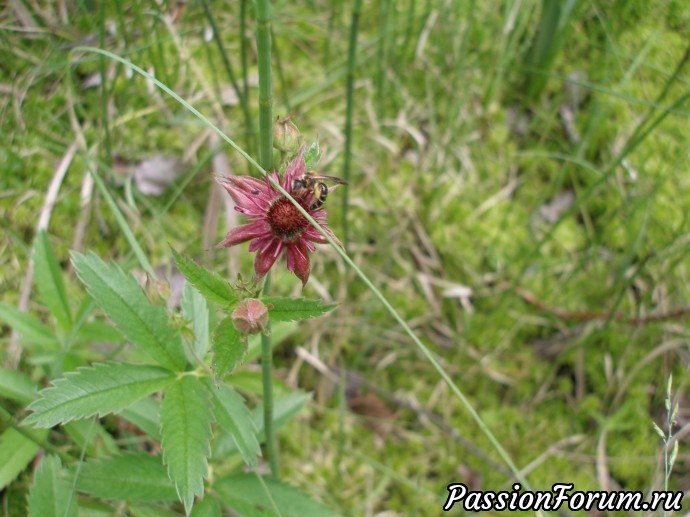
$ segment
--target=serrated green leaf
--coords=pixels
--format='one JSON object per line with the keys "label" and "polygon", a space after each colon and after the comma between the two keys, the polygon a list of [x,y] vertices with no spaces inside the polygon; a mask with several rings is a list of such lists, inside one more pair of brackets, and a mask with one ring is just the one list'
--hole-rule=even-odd
{"label": "serrated green leaf", "polygon": [[315,140],[305,151],[304,155],[305,167],[307,171],[315,169],[318,164],[320,157],[320,148],[319,141]]}
{"label": "serrated green leaf", "polygon": [[161,440],[164,461],[167,465],[170,478],[174,481],[178,493],[188,514],[191,510],[195,496],[200,496],[203,492],[204,479],[208,476],[208,458],[210,451],[211,425],[213,418],[208,392],[197,377],[184,376],[166,389],[161,409]]}
{"label": "serrated green leaf", "polygon": [[[37,431],[25,430],[23,433],[11,427],[5,430],[0,436],[0,491],[16,478],[18,474],[24,470],[28,464],[34,457],[40,448],[40,444],[44,441],[48,433],[48,430],[41,430]],[[33,436],[32,440],[29,436]]]}
{"label": "serrated green leaf", "polygon": [[59,458],[52,456],[48,456],[43,459],[34,479],[34,485],[30,488],[28,503],[29,517],[76,517],[77,511],[76,498],[72,497],[70,483],[61,475],[62,467]]}
{"label": "serrated green leaf", "polygon": [[224,308],[230,307],[238,298],[228,282],[219,275],[204,268],[189,258],[179,254],[173,249],[172,250],[175,262],[178,268],[183,274],[189,283],[193,285],[204,297]]}
{"label": "serrated green leaf", "polygon": [[[273,404],[273,413],[274,431],[277,431],[287,424],[311,399],[311,394],[300,391],[297,391],[286,396],[274,397]],[[259,440],[263,443],[265,439],[263,413],[263,403],[252,409],[252,415],[257,431]]]}
{"label": "serrated green leaf", "polygon": [[156,391],[160,390],[174,380],[174,373],[156,366],[115,363],[106,363],[77,369],[54,381],[52,386],[40,391],[40,398],[31,404],[28,409],[34,412],[25,419],[24,424],[39,427],[48,427],[78,419],[120,411],[134,402]]}
{"label": "serrated green leaf", "polygon": [[34,280],[42,299],[56,319],[60,327],[64,330],[70,329],[72,325],[72,318],[61,270],[53,250],[49,242],[45,231],[40,231],[36,238],[33,254],[34,274]]}
{"label": "serrated green leaf", "polygon": [[[237,474],[218,480],[213,486],[223,502],[231,507],[245,517],[333,517],[337,515],[322,504],[317,502],[301,491],[291,486],[269,478],[260,479],[257,474]],[[273,503],[278,507],[274,508]]]}
{"label": "serrated green leaf", "polygon": [[185,283],[181,301],[181,306],[183,314],[186,320],[191,321],[194,334],[194,340],[193,347],[197,357],[203,359],[208,349],[209,339],[209,309],[205,298],[193,287],[189,283]]}
{"label": "serrated green leaf", "polygon": [[151,357],[164,367],[177,372],[184,368],[186,361],[179,333],[170,325],[165,308],[151,304],[134,278],[126,274],[115,264],[106,264],[93,254],[84,255],[74,252],[72,258],[78,276],[85,285],[91,296],[106,313],[125,337],[142,348]]}
{"label": "serrated green leaf", "polygon": [[23,404],[27,404],[35,398],[37,391],[37,386],[30,378],[20,371],[7,369],[0,367],[0,396],[19,402]]}
{"label": "serrated green leaf", "polygon": [[160,402],[151,398],[144,398],[137,401],[119,413],[124,418],[138,427],[151,437],[159,441],[160,439]]}
{"label": "serrated green leaf", "polygon": [[247,407],[243,398],[232,388],[223,384],[216,388],[210,379],[207,379],[207,388],[213,395],[216,419],[220,427],[226,432],[232,436],[236,446],[246,463],[252,467],[257,467],[257,458],[261,453],[260,446],[256,435],[257,431],[251,414]]}
{"label": "serrated green leaf", "polygon": [[177,491],[169,477],[160,457],[142,453],[135,453],[94,461],[88,461],[82,465],[76,485],[79,491],[99,498],[122,501],[174,501],[178,500]]}
{"label": "serrated green leaf", "polygon": [[334,309],[336,305],[323,304],[322,300],[312,300],[301,298],[275,297],[266,297],[261,299],[266,305],[270,304],[273,306],[269,311],[271,322],[290,321],[298,321],[319,316]]}
{"label": "serrated green leaf", "polygon": [[213,363],[215,375],[220,380],[226,373],[230,373],[243,359],[246,353],[248,345],[246,336],[241,334],[234,326],[231,318],[227,317],[220,322],[214,331],[213,336],[213,352],[214,358]]}
{"label": "serrated green leaf", "polygon": [[0,320],[4,322],[19,333],[25,342],[55,349],[59,349],[59,343],[52,330],[35,317],[27,313],[21,311],[14,307],[4,303],[0,303]]}
{"label": "serrated green leaf", "polygon": [[209,495],[202,500],[196,504],[189,517],[222,517],[222,512],[220,504],[218,501]]}

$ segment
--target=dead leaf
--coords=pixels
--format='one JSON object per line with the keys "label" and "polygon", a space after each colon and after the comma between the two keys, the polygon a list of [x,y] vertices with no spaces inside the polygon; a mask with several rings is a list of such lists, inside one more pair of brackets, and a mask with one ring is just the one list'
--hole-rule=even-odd
{"label": "dead leaf", "polygon": [[136,165],[133,170],[134,181],[137,187],[143,194],[153,196],[160,196],[167,188],[171,184],[182,174],[184,168],[179,159],[175,157],[156,154]]}
{"label": "dead leaf", "polygon": [[570,189],[556,196],[552,201],[543,205],[539,208],[539,216],[552,225],[558,220],[562,213],[569,209],[572,205],[574,201],[574,194]]}
{"label": "dead leaf", "polygon": [[362,395],[355,396],[348,399],[348,406],[353,412],[367,418],[365,422],[378,436],[383,437],[391,432],[392,428],[392,422],[395,418],[395,413],[375,394],[371,392]]}

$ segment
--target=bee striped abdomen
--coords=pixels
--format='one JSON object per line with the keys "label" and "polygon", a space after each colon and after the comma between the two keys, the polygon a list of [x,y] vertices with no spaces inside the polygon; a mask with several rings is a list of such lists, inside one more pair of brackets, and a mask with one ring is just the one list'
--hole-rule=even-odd
{"label": "bee striped abdomen", "polygon": [[322,207],[326,200],[328,195],[328,188],[326,184],[320,182],[315,185],[313,192],[313,200],[310,206],[311,209],[314,210]]}

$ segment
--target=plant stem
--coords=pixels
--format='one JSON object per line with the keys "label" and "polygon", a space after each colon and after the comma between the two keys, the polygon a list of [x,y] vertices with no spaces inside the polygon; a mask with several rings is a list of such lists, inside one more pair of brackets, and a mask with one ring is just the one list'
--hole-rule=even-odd
{"label": "plant stem", "polygon": [[[343,178],[347,183],[349,181],[350,171],[352,141],[352,122],[353,100],[354,78],[354,71],[356,63],[356,51],[358,27],[361,13],[362,0],[356,0],[353,7],[349,46],[347,81],[346,108],[345,139]],[[343,244],[346,250],[348,245],[348,210],[349,202],[348,189],[344,189],[342,197],[342,212]]]}
{"label": "plant stem", "polygon": [[[266,442],[266,451],[272,476],[277,479],[279,477],[278,462],[275,444],[275,440],[273,424],[272,368],[272,346],[270,333],[271,329],[269,320],[266,329],[266,333],[261,334],[262,366],[263,400],[264,408],[264,427]],[[262,295],[267,296],[270,292],[270,283],[271,281],[270,272],[266,274]]]}
{"label": "plant stem", "polygon": [[[240,32],[241,36],[240,41],[240,49],[242,69],[242,79],[244,99],[248,107],[250,104],[250,93],[248,83],[248,47],[246,34],[247,0],[241,0],[240,5]],[[253,138],[254,132],[252,126],[248,126],[246,139],[253,144]],[[247,149],[251,154],[257,150],[251,145]]]}
{"label": "plant stem", "polygon": [[[265,171],[271,171],[273,150],[272,145],[273,134],[272,121],[272,97],[270,0],[257,0],[256,6],[257,20],[257,47],[259,79],[259,161]],[[266,442],[266,451],[272,475],[275,479],[279,477],[273,422],[272,371],[272,346],[269,327],[269,334],[262,334],[262,371],[264,410],[264,426]],[[270,291],[270,271],[265,278],[263,294],[268,295]]]}
{"label": "plant stem", "polygon": [[272,171],[272,155],[273,151],[272,144],[273,135],[272,128],[272,87],[271,64],[271,38],[270,15],[270,0],[257,0],[256,6],[257,12],[257,46],[259,81],[259,129],[260,133],[259,162],[266,171]]}

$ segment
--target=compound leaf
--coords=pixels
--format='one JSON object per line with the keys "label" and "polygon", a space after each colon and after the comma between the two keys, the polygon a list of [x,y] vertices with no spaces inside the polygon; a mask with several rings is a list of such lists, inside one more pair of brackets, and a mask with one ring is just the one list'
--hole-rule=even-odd
{"label": "compound leaf", "polygon": [[156,366],[116,363],[105,363],[77,369],[54,381],[52,386],[42,390],[39,394],[40,398],[35,401],[27,408],[34,412],[24,420],[24,424],[45,428],[77,419],[86,418],[97,414],[100,416],[122,410],[137,400],[161,389],[174,380],[174,373]]}
{"label": "compound leaf", "polygon": [[72,258],[77,274],[86,287],[91,296],[105,312],[124,336],[129,340],[143,348],[151,357],[164,367],[177,372],[184,368],[186,361],[179,333],[170,325],[165,309],[160,306],[152,305],[132,275],[125,274],[116,264],[106,264],[92,253],[85,255],[74,252]]}
{"label": "compound leaf", "polygon": [[71,487],[69,483],[61,473],[62,466],[58,457],[48,456],[43,459],[34,479],[34,484],[30,489],[28,501],[28,517],[77,517],[77,511],[76,498],[71,496]]}
{"label": "compound leaf", "polygon": [[239,332],[234,326],[231,318],[226,316],[218,325],[214,331],[213,336],[213,364],[216,378],[221,379],[226,373],[230,372],[242,361],[246,354],[248,346],[247,337]]}
{"label": "compound leaf", "polygon": [[223,384],[218,387],[210,386],[212,381],[208,380],[207,387],[214,397],[215,415],[219,426],[232,437],[245,462],[252,467],[257,467],[257,458],[261,453],[260,446],[256,435],[257,431],[251,414],[247,407],[243,398],[231,387]]}
{"label": "compound leaf", "polygon": [[274,297],[266,297],[261,300],[267,305],[270,303],[273,307],[269,309],[269,313],[271,322],[290,321],[298,321],[319,316],[334,309],[337,305],[329,304],[325,304],[320,300],[313,300],[302,298]]}
{"label": "compound leaf", "polygon": [[197,377],[184,376],[166,389],[161,409],[161,442],[163,450],[163,458],[168,468],[168,474],[175,484],[180,498],[184,504],[187,514],[191,511],[195,496],[202,495],[204,480],[208,474],[208,458],[210,451],[211,425],[213,418],[208,392]]}
{"label": "compound leaf", "polygon": [[237,298],[229,283],[219,275],[206,269],[199,265],[191,259],[178,253],[173,248],[172,252],[177,266],[190,284],[194,286],[201,294],[209,300],[217,304],[221,307],[228,308],[235,302]]}
{"label": "compound leaf", "polygon": [[[213,485],[222,501],[246,517],[335,517],[336,514],[320,503],[316,502],[306,494],[291,486],[269,478],[261,478],[254,474],[235,474],[219,480]],[[279,508],[273,507],[272,500]]]}
{"label": "compound leaf", "polygon": [[82,465],[76,487],[80,491],[99,498],[123,501],[177,501],[177,492],[167,473],[160,457],[144,453],[134,453],[105,459],[98,461],[88,461]]}

